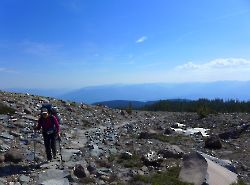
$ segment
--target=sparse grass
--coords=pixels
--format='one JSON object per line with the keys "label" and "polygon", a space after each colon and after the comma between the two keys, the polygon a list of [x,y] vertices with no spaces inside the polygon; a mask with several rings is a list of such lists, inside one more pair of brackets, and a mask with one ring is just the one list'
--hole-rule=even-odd
{"label": "sparse grass", "polygon": [[15,109],[12,108],[5,105],[1,103],[0,104],[0,114],[14,114],[15,113]]}
{"label": "sparse grass", "polygon": [[87,120],[83,119],[82,119],[82,125],[85,127],[92,127],[94,125]]}
{"label": "sparse grass", "polygon": [[208,115],[212,113],[212,111],[206,106],[200,106],[197,110],[197,114],[199,115],[200,119],[207,117]]}
{"label": "sparse grass", "polygon": [[233,185],[248,185],[241,179],[239,179],[237,183],[230,184]]}
{"label": "sparse grass", "polygon": [[139,155],[135,154],[134,154],[130,157],[132,158],[125,159],[120,156],[122,155],[111,155],[108,157],[108,161],[110,162],[115,161],[120,164],[127,168],[129,168],[138,167],[138,168],[143,166],[143,163]]}
{"label": "sparse grass", "polygon": [[78,104],[76,102],[72,102],[71,101],[70,106],[77,107]]}
{"label": "sparse grass", "polygon": [[123,159],[119,158],[119,160],[117,162],[123,165],[124,167],[129,168],[138,167],[138,168],[143,166],[143,164],[139,155],[133,154],[131,158],[129,159]]}
{"label": "sparse grass", "polygon": [[136,184],[136,182],[141,181],[139,182],[149,183],[153,185],[188,185],[192,185],[192,183],[188,183],[180,181],[178,178],[180,170],[180,168],[178,167],[174,167],[170,169],[169,170],[162,173],[158,173],[147,176],[142,175],[138,175],[133,178],[132,183],[132,184]]}
{"label": "sparse grass", "polygon": [[118,156],[113,154],[112,154],[108,157],[108,161],[111,162],[112,162],[118,159]]}
{"label": "sparse grass", "polygon": [[180,135],[167,136],[165,135],[159,134],[161,135],[156,135],[155,138],[156,139],[163,142],[167,142],[171,144],[177,144],[179,142],[184,141],[191,140],[191,138],[186,136]]}
{"label": "sparse grass", "polygon": [[85,178],[81,178],[80,181],[80,182],[84,184],[95,183],[95,179],[90,177],[83,177]]}

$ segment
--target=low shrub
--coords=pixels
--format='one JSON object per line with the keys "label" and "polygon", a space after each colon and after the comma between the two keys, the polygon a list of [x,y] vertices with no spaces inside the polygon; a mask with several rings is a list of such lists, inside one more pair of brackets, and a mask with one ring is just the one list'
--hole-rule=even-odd
{"label": "low shrub", "polygon": [[15,113],[15,109],[12,108],[7,106],[2,103],[0,103],[0,114],[14,114]]}
{"label": "low shrub", "polygon": [[140,182],[149,183],[153,185],[166,185],[164,184],[173,185],[192,185],[192,183],[188,183],[180,181],[178,178],[180,172],[180,168],[178,167],[173,167],[164,172],[160,173],[156,173],[151,175],[146,176],[144,175],[137,175],[133,178],[132,183],[132,184],[136,184],[136,182]]}

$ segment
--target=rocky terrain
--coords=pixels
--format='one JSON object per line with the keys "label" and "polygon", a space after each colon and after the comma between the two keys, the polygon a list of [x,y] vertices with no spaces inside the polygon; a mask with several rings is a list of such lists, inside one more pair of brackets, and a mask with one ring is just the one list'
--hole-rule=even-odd
{"label": "rocky terrain", "polygon": [[[113,109],[106,107],[83,104],[24,94],[0,92],[0,107],[10,107],[14,112],[0,114],[0,184],[66,184],[176,184],[202,184],[204,180],[209,184],[227,184],[226,180],[228,180],[235,175],[243,180],[242,184],[250,184],[250,115],[246,113],[220,114],[210,115],[202,119],[195,113],[150,112],[138,111],[127,112],[123,110]],[[35,134],[33,128],[39,118],[40,108],[43,103],[51,103],[57,107],[63,121],[61,125],[61,149],[62,159],[58,148],[58,158],[50,162],[46,162],[43,140],[41,133]],[[225,177],[217,173],[218,177],[213,176],[211,169],[215,169],[226,174]],[[216,179],[223,179],[218,182],[212,182]]]}

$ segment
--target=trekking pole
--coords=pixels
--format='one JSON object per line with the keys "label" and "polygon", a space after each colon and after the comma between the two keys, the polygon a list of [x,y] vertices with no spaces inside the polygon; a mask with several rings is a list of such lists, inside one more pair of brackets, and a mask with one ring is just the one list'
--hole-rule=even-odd
{"label": "trekking pole", "polygon": [[33,140],[34,142],[34,162],[36,162],[36,130],[34,130]]}
{"label": "trekking pole", "polygon": [[59,143],[59,150],[61,162],[62,167],[63,167],[63,163],[62,154],[61,139],[61,137],[59,135],[57,139]]}

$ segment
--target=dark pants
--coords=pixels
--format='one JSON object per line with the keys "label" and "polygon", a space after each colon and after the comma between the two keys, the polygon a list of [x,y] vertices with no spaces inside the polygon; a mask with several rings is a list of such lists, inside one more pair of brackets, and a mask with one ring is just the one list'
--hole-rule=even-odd
{"label": "dark pants", "polygon": [[52,158],[52,154],[53,152],[53,157],[57,156],[56,155],[56,137],[55,133],[50,134],[44,133],[43,134],[44,142],[47,158],[47,160],[51,160]]}

